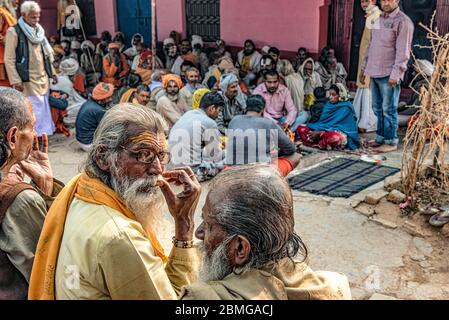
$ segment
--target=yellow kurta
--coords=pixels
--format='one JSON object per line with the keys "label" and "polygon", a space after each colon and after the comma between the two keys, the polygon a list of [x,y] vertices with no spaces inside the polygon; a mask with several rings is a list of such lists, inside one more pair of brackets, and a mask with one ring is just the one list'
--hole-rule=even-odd
{"label": "yellow kurta", "polygon": [[338,273],[322,271],[313,272],[306,264],[298,263],[294,264],[287,258],[280,261],[276,268],[264,270],[251,269],[240,275],[232,273],[220,281],[215,281],[208,283],[196,283],[190,286],[183,288],[181,295],[181,300],[351,300],[351,294],[348,280],[346,276]]}
{"label": "yellow kurta", "polygon": [[360,45],[359,58],[358,74],[357,81],[357,88],[370,88],[370,81],[369,77],[366,77],[365,84],[361,84],[360,79],[362,71],[362,67],[366,57],[371,39],[371,29],[376,27],[376,23],[381,13],[381,10],[377,6],[367,13],[366,23],[364,31],[362,37]]}
{"label": "yellow kurta", "polygon": [[156,255],[152,245],[141,225],[123,214],[106,206],[90,204],[75,198],[71,205],[67,216],[56,269],[55,281],[56,299],[146,299],[150,300],[167,299],[176,299],[183,285],[187,285],[196,280],[199,266],[199,257],[196,248],[184,249],[174,248],[165,267],[160,257]]}
{"label": "yellow kurta", "polygon": [[[23,94],[28,97],[31,96],[44,96],[48,94],[49,90],[49,79],[45,69],[44,56],[41,44],[34,44],[28,41],[29,53],[29,59],[30,61],[29,66],[30,82],[23,83],[24,89]],[[15,28],[9,28],[6,35],[5,58],[5,65],[9,80],[12,85],[22,83],[22,81],[16,69],[16,50],[18,43],[18,37]]]}

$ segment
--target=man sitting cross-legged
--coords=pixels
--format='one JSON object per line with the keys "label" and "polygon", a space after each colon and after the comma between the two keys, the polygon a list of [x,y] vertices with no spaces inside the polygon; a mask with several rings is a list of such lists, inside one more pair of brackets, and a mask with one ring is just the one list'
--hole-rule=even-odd
{"label": "man sitting cross-legged", "polygon": [[226,147],[226,164],[230,166],[253,163],[271,163],[278,168],[280,172],[283,176],[287,176],[299,163],[300,159],[300,154],[296,153],[296,149],[295,145],[284,132],[281,127],[271,120],[263,118],[265,106],[265,99],[259,95],[254,95],[247,98],[247,111],[246,115],[236,116],[231,122],[228,129],[228,141]]}
{"label": "man sitting cross-legged", "polygon": [[296,131],[296,130],[300,124],[304,124],[308,119],[308,115],[305,111],[297,113],[298,108],[295,106],[289,90],[285,85],[280,84],[280,76],[276,70],[269,70],[264,75],[264,83],[260,84],[254,91],[253,94],[257,94],[263,96],[266,101],[266,108],[264,113],[264,117],[272,120],[282,125],[288,125],[292,131]]}

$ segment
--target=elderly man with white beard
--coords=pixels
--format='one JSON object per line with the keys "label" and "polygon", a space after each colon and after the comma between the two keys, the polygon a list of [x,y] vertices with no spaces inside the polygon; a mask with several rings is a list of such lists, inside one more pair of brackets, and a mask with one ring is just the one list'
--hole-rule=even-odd
{"label": "elderly man with white beard", "polygon": [[[199,265],[197,250],[193,245],[194,215],[201,188],[190,168],[165,171],[165,166],[170,159],[165,138],[167,131],[166,123],[157,113],[149,109],[130,104],[122,104],[114,107],[106,113],[96,132],[83,173],[73,179],[60,194],[47,216],[39,242],[31,277],[29,299],[57,299],[176,299],[182,287],[196,281]],[[157,238],[165,221],[161,212],[162,196],[166,199],[169,210],[175,221],[175,232],[172,252],[167,258]],[[183,186],[183,191],[176,195],[170,186],[170,182]]]}
{"label": "elderly man with white beard", "polygon": [[[203,254],[203,265],[200,271],[201,282],[185,287],[181,295],[181,299],[190,300],[279,300],[352,299],[347,277],[337,273],[323,271],[313,272],[304,261],[307,259],[308,251],[300,237],[296,234],[294,226],[293,199],[288,183],[276,170],[267,165],[259,164],[232,167],[218,175],[212,183],[202,212],[203,222],[196,232],[196,237],[204,242],[199,246]],[[295,257],[302,259],[296,262]]]}

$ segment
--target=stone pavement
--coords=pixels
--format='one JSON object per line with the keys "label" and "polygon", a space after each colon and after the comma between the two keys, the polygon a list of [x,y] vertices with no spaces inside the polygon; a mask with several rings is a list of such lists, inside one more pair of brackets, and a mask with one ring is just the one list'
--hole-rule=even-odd
{"label": "stone pavement", "polygon": [[[384,187],[382,183],[372,187],[365,191],[348,199],[336,199],[294,191],[294,202],[296,230],[310,250],[309,262],[313,269],[338,271],[347,275],[350,281],[354,299],[383,299],[391,297],[402,299],[444,299],[449,297],[449,239],[437,236],[426,238],[415,237],[400,229],[391,229],[370,219],[354,210],[355,204],[361,201],[370,192]],[[79,150],[73,137],[53,136],[50,141],[50,156],[55,176],[66,183],[78,172],[86,154]],[[401,150],[387,155],[386,165],[401,167]],[[201,220],[200,215],[209,184],[204,182],[203,191],[195,219],[198,226]],[[304,160],[312,165],[329,157],[345,155],[340,153],[319,153],[314,160]],[[169,249],[171,233],[167,232],[160,241]]]}

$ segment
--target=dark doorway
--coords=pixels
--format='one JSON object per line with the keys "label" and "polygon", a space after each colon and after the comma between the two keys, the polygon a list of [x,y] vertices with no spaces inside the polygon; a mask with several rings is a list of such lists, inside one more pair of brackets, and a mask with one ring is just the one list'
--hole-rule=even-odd
{"label": "dark doorway", "polygon": [[361,7],[361,0],[356,0],[354,6],[353,18],[352,31],[352,44],[351,53],[350,66],[348,72],[348,81],[356,81],[358,70],[359,65],[359,61],[360,45],[365,26],[365,13]]}
{"label": "dark doorway", "polygon": [[95,36],[97,34],[96,23],[95,7],[94,0],[77,0],[76,2],[79,8],[82,15],[81,16],[81,20],[87,37],[91,36]]}
{"label": "dark doorway", "polygon": [[[412,50],[417,59],[426,59],[431,61],[431,50],[417,47],[417,45],[426,46],[430,45],[426,31],[418,25],[420,23],[429,26],[433,13],[435,12],[437,0],[401,0],[401,10],[407,14],[413,22],[415,26],[413,44]],[[360,0],[354,0],[354,9],[352,17],[352,32],[351,55],[348,80],[355,81],[357,76],[358,64],[358,58],[362,33],[363,33],[365,20],[364,13],[360,5]],[[412,72],[412,68],[409,68],[404,81],[406,85],[411,80],[410,75]],[[410,66],[414,63],[411,59]]]}
{"label": "dark doorway", "polygon": [[[419,25],[420,23],[426,26],[430,25],[432,17],[435,11],[437,0],[403,0],[401,3],[401,8],[410,18],[414,24],[414,34],[412,50],[414,56],[418,59],[423,59],[432,61],[432,52],[430,48],[423,48],[420,46],[430,46],[431,44],[429,39],[427,39],[427,31]],[[414,70],[413,65],[414,63],[413,58],[409,62],[409,67],[405,75],[404,84],[408,85],[413,79]]]}
{"label": "dark doorway", "polygon": [[187,36],[198,35],[202,37],[204,41],[215,41],[220,39],[220,0],[186,0],[186,12],[187,32]]}
{"label": "dark doorway", "polygon": [[427,38],[427,34],[426,30],[422,28],[419,24],[421,23],[426,26],[430,26],[431,19],[436,9],[436,0],[402,0],[401,3],[402,10],[408,15],[413,22],[415,26],[413,44],[413,53],[417,59],[423,59],[430,60],[432,59],[431,50],[427,48],[420,48],[416,46],[429,46],[431,42]]}
{"label": "dark doorway", "polygon": [[124,33],[128,45],[130,45],[133,34],[139,33],[143,35],[144,41],[147,45],[150,45],[152,40],[152,30],[151,15],[150,0],[117,0],[118,27],[120,31]]}
{"label": "dark doorway", "polygon": [[346,0],[332,0],[331,3],[329,17],[330,15],[329,26],[329,45],[335,49],[337,59],[343,63],[344,67],[348,70],[350,66],[351,56],[351,45],[352,29],[354,6],[354,0],[350,1]]}

